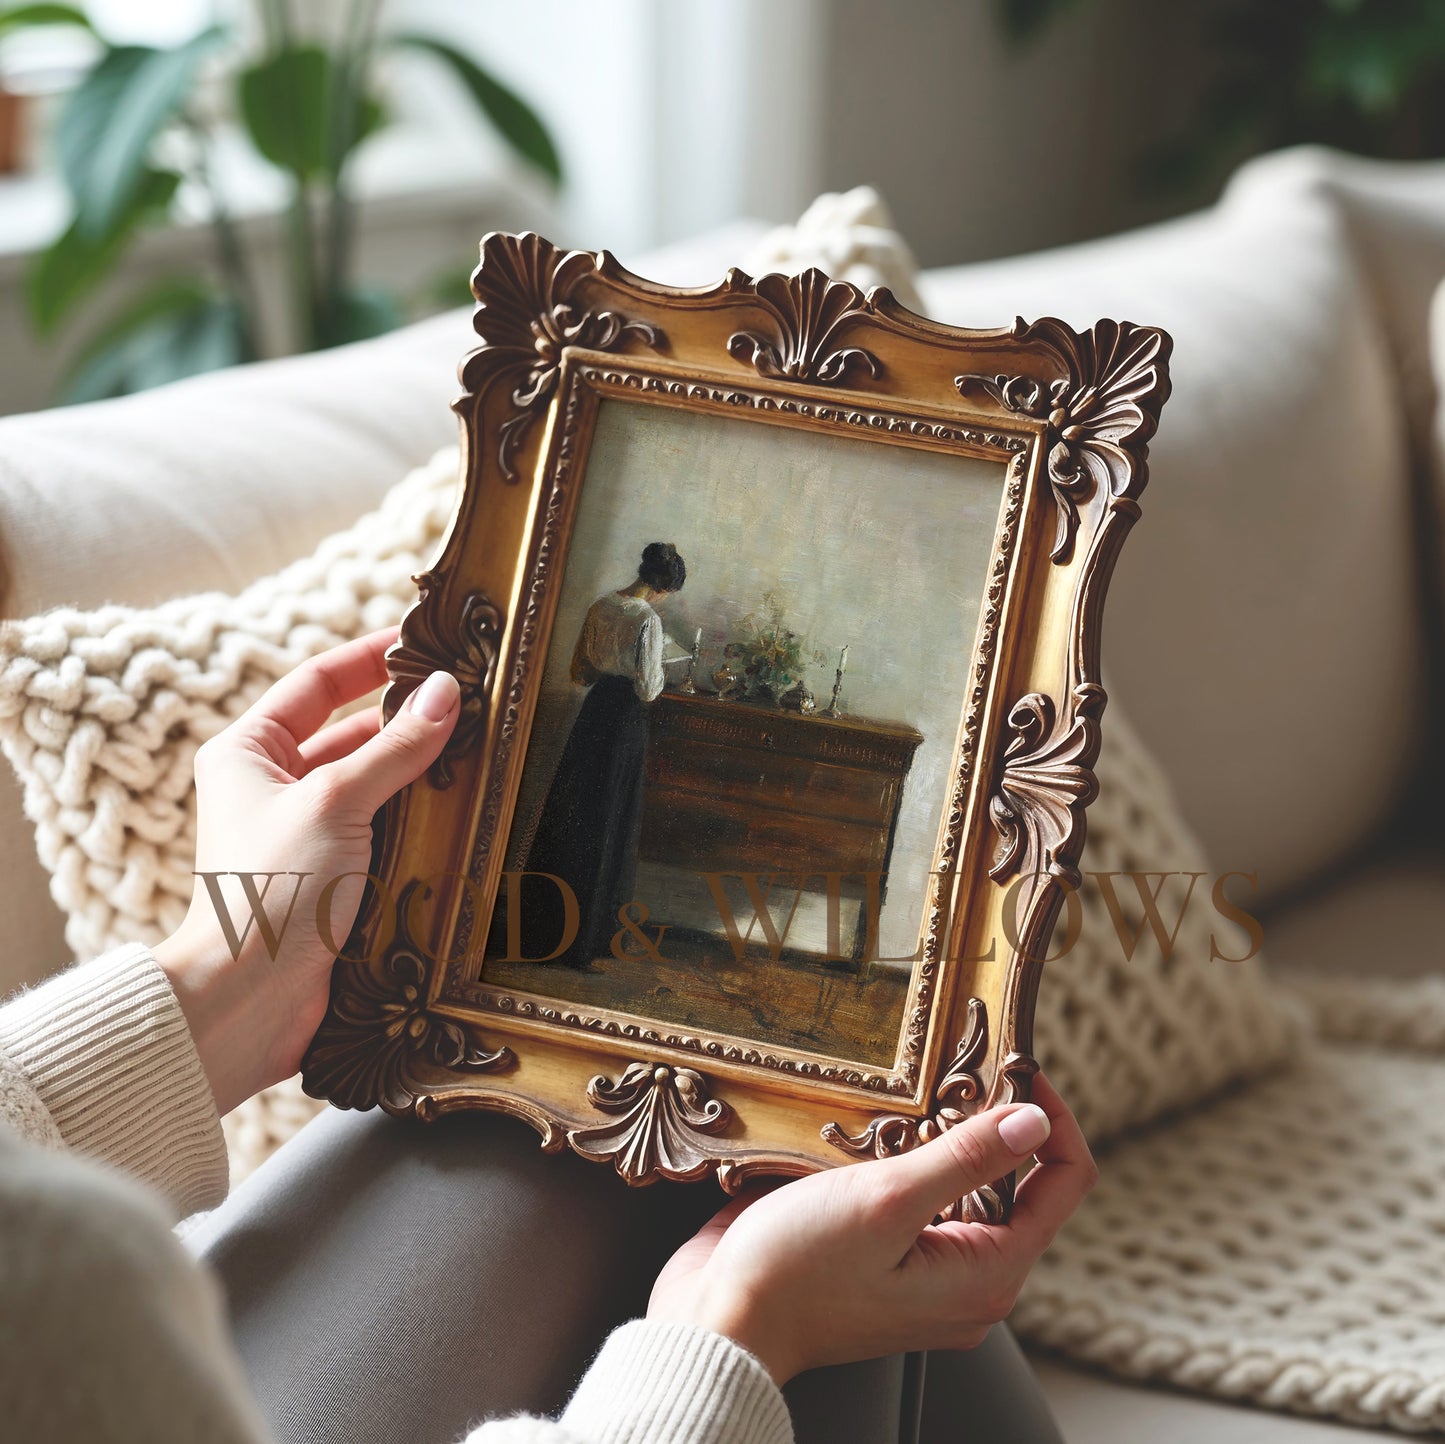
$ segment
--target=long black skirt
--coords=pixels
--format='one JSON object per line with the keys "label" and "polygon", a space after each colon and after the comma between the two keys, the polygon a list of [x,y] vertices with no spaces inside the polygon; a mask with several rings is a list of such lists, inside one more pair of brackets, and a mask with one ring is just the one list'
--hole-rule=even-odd
{"label": "long black skirt", "polygon": [[[629,678],[608,675],[591,686],[570,733],[543,806],[526,864],[527,873],[547,873],[564,880],[576,898],[580,920],[576,939],[553,961],[578,968],[610,953],[610,942],[621,927],[618,910],[633,899],[641,821],[648,728],[647,710]],[[543,959],[556,950],[563,940],[565,923],[564,897],[555,884],[544,878],[526,877],[521,888],[521,935],[525,958]]]}

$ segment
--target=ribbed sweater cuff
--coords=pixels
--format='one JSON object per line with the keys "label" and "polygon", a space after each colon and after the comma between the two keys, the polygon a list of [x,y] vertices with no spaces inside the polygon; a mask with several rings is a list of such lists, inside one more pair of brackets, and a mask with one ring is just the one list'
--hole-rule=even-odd
{"label": "ribbed sweater cuff", "polygon": [[698,1327],[640,1319],[622,1326],[610,1335],[561,1418],[561,1424],[591,1444],[793,1444],[791,1421],[783,1396],[762,1365],[753,1356],[726,1337]]}
{"label": "ribbed sweater cuff", "polygon": [[0,1009],[0,1048],[22,1069],[70,1147],[136,1175],[161,1191],[182,1216],[220,1202],[227,1188],[227,1156],[212,1093],[179,1004],[164,974],[147,947],[130,943],[19,995]]}

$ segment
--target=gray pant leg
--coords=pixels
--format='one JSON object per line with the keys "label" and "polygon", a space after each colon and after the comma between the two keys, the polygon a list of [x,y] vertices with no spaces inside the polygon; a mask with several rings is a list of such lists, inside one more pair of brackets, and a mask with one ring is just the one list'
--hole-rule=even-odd
{"label": "gray pant leg", "polygon": [[[475,1113],[426,1126],[381,1115],[327,1112],[253,1175],[188,1240],[223,1278],[239,1351],[278,1444],[452,1444],[480,1417],[522,1410],[552,1414],[560,1409],[606,1334],[619,1322],[643,1313],[653,1279],[669,1256],[723,1201],[716,1187],[661,1184],[630,1190],[610,1170],[574,1156],[543,1156],[532,1129],[513,1120]],[[804,1374],[786,1388],[800,1444],[912,1444],[916,1399],[908,1391],[917,1366],[896,1358]]]}
{"label": "gray pant leg", "polygon": [[[486,1114],[452,1118],[427,1127],[372,1114],[328,1112],[276,1156],[193,1233],[189,1242],[217,1268],[228,1291],[237,1344],[278,1444],[452,1444],[476,1418],[515,1411],[557,1412],[611,1327],[644,1311],[652,1280],[670,1255],[722,1202],[715,1188],[663,1184],[631,1191],[609,1170],[568,1155],[546,1158],[528,1126]],[[785,1389],[799,1444],[912,1444],[921,1423],[924,1444],[980,1439],[1056,1444],[1059,1436],[1030,1369],[1005,1329],[1000,1328],[975,1352],[928,1355],[926,1395],[921,1355],[806,1372]]]}
{"label": "gray pant leg", "polygon": [[[512,1120],[480,1115],[447,1119],[429,1127],[382,1115],[327,1112],[245,1182],[190,1240],[222,1276],[240,1353],[279,1444],[395,1444],[412,1440],[449,1444],[482,1414],[558,1409],[610,1327],[642,1309],[666,1240],[688,1225],[672,1222],[657,1189],[631,1197],[609,1185],[606,1171],[574,1157],[545,1158],[531,1129]],[[687,1220],[707,1214],[703,1199],[681,1198]]]}
{"label": "gray pant leg", "polygon": [[1064,1444],[1046,1398],[1024,1354],[1005,1325],[997,1325],[978,1348],[965,1352],[930,1352],[926,1357],[918,1444],[976,1444],[976,1440],[997,1444]]}

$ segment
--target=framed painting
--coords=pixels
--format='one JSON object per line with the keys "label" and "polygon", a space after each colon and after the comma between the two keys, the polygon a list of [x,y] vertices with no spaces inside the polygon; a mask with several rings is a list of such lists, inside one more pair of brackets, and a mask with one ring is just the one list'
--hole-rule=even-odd
{"label": "framed painting", "polygon": [[[611,1164],[632,1184],[715,1175],[724,1187],[908,1149],[979,1109],[1029,1096],[1032,1010],[1048,935],[1079,860],[1105,701],[1097,668],[1105,589],[1146,480],[1146,448],[1168,390],[1169,337],[1155,329],[1104,320],[1082,334],[1054,319],[984,331],[943,326],[813,270],[677,291],[630,275],[607,254],[560,251],[535,235],[487,236],[473,280],[480,345],[460,366],[463,488],[450,533],[389,656],[388,716],[433,669],[451,670],[462,686],[461,716],[440,760],[378,815],[368,897],[333,975],[331,1006],[304,1065],[307,1091],[346,1107],[379,1106],[429,1120],[456,1109],[497,1109],[534,1125],[543,1145]],[[1006,1178],[957,1205],[971,1217],[1004,1217],[1013,1185]]]}

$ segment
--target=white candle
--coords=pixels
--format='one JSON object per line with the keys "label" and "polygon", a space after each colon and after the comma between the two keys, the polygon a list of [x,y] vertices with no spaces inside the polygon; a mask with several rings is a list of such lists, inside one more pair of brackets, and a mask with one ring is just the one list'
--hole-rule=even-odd
{"label": "white candle", "polygon": [[849,645],[844,645],[842,649],[838,666],[838,672],[840,675],[845,671],[849,650]]}
{"label": "white candle", "polygon": [[702,628],[699,626],[696,631],[694,645],[694,651],[697,651],[700,647],[702,632]]}

